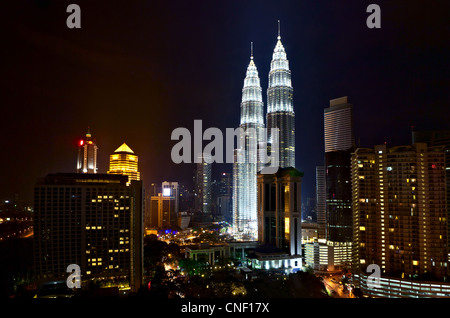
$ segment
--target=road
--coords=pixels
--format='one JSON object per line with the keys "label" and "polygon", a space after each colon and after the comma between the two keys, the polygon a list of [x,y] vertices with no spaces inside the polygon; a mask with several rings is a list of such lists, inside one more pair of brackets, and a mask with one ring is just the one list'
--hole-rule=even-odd
{"label": "road", "polygon": [[321,277],[323,278],[323,282],[329,293],[332,297],[337,298],[354,298],[353,294],[349,292],[344,292],[341,284],[333,282],[332,280],[339,281],[339,278],[335,277]]}

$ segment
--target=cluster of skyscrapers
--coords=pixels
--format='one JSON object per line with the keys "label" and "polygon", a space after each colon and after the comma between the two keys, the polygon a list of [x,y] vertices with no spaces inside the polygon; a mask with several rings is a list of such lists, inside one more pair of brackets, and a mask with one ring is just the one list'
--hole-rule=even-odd
{"label": "cluster of skyscrapers", "polygon": [[[233,225],[236,236],[249,240],[256,240],[258,236],[258,230],[257,175],[265,165],[260,159],[259,154],[251,145],[258,145],[258,149],[270,153],[277,152],[278,164],[279,168],[295,167],[295,117],[293,103],[293,89],[291,81],[291,73],[285,50],[281,41],[280,29],[278,29],[277,43],[273,52],[269,76],[269,82],[267,90],[267,108],[266,119],[264,115],[264,106],[259,76],[253,55],[253,47],[242,91],[240,127],[244,132],[254,130],[257,134],[248,134],[240,141],[243,146],[235,150],[235,162],[233,168]],[[275,136],[271,136],[274,128],[277,132],[278,140],[274,140]],[[266,127],[264,118],[267,124],[267,134],[261,129]]]}
{"label": "cluster of skyscrapers", "polygon": [[77,167],[77,173],[62,173],[50,174],[38,180],[35,187],[34,200],[34,229],[35,243],[34,263],[36,277],[38,283],[63,281],[64,286],[68,275],[67,268],[70,264],[78,265],[84,280],[96,279],[101,287],[115,286],[121,289],[135,291],[141,286],[143,274],[143,242],[144,192],[138,169],[138,157],[124,142],[110,157],[110,166],[107,174],[98,173],[97,164],[97,145],[88,131],[85,138],[80,140]]}
{"label": "cluster of skyscrapers", "polygon": [[[225,214],[229,209],[232,195],[232,219],[234,235],[240,241],[259,242],[248,260],[254,268],[299,270],[306,264],[318,274],[351,270],[354,285],[370,296],[393,297],[450,296],[450,285],[443,282],[448,276],[450,229],[448,221],[450,214],[450,132],[413,132],[411,145],[390,147],[385,144],[367,148],[358,147],[355,143],[353,124],[353,106],[346,97],[332,99],[324,110],[324,165],[316,167],[317,238],[302,244],[301,199],[302,173],[295,168],[295,119],[291,73],[279,30],[277,40],[272,56],[267,91],[267,111],[265,115],[261,84],[252,49],[243,87],[240,108],[240,128],[245,132],[252,130],[257,134],[244,134],[240,141],[243,146],[235,150],[232,181],[229,174],[223,173],[216,202],[212,200],[212,176],[211,165],[202,154],[195,169],[193,210],[201,215],[210,216],[214,205]],[[78,264],[85,278],[94,278],[109,284],[136,291],[142,283],[143,261],[143,239],[145,227],[167,228],[183,224],[180,201],[182,189],[177,182],[163,182],[145,195],[138,167],[138,156],[124,143],[111,154],[108,174],[97,173],[97,146],[89,131],[79,143],[77,173],[50,174],[38,181],[35,188],[35,265],[38,281],[63,280],[67,277],[66,269],[69,264]],[[264,153],[276,153],[278,172],[262,173],[265,164],[260,158],[261,147]],[[368,265],[379,266],[381,278],[377,286],[368,284]],[[251,145],[258,145],[257,151]]]}
{"label": "cluster of skyscrapers", "polygon": [[[450,297],[450,285],[445,282],[449,274],[448,267],[448,219],[450,211],[448,207],[448,179],[450,160],[450,132],[432,131],[412,132],[412,145],[388,147],[385,143],[371,148],[363,148],[355,146],[353,130],[353,107],[344,96],[330,101],[330,106],[324,110],[325,165],[316,168],[316,185],[318,241],[305,243],[305,263],[319,273],[326,273],[351,270],[354,285],[363,290],[364,294],[376,297]],[[372,272],[367,270],[369,265],[376,265],[380,270],[376,286],[367,282]]]}

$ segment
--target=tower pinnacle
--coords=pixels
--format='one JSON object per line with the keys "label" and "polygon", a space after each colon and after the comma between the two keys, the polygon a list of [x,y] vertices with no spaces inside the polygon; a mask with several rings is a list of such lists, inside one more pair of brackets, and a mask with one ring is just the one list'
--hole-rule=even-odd
{"label": "tower pinnacle", "polygon": [[277,39],[280,40],[281,39],[280,32],[280,20],[278,20],[278,35]]}

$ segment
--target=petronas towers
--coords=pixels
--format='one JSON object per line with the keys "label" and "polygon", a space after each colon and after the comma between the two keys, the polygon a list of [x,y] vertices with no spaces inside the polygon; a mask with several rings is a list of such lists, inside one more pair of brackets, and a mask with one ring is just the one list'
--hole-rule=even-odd
{"label": "petronas towers", "polygon": [[[259,158],[260,154],[251,147],[252,142],[264,148],[267,153],[277,153],[278,163],[278,168],[295,167],[295,118],[293,106],[293,90],[291,82],[291,74],[285,50],[281,42],[280,30],[278,29],[277,42],[272,56],[267,93],[267,112],[266,116],[267,130],[264,123],[264,106],[262,98],[262,90],[258,73],[253,57],[253,47],[242,90],[240,128],[246,132],[250,130],[256,132],[255,134],[246,133],[240,141],[245,146],[235,150],[235,162],[233,168],[233,225],[236,238],[248,240],[257,240],[257,175],[264,165]],[[276,128],[278,132],[277,136],[272,134],[272,128]]]}

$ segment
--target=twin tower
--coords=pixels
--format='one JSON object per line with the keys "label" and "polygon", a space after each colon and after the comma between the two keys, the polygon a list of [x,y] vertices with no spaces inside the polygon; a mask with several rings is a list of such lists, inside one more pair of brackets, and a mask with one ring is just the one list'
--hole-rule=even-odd
{"label": "twin tower", "polygon": [[[264,123],[264,104],[262,98],[262,90],[258,73],[253,57],[253,47],[251,51],[250,62],[248,66],[242,92],[240,126],[244,130],[252,128],[257,131],[264,127],[268,130],[267,141],[269,145],[274,145],[271,134],[272,128],[278,128],[278,146],[269,148],[269,151],[278,151],[279,168],[295,167],[295,117],[293,105],[293,89],[291,81],[291,73],[285,50],[281,41],[279,21],[277,42],[273,52],[268,81],[267,98],[267,112],[266,116],[267,128]],[[249,162],[239,163],[235,161],[233,168],[233,223],[235,235],[244,239],[253,240],[257,239],[257,174],[260,168],[257,164]],[[243,156],[248,158],[248,153]]]}

